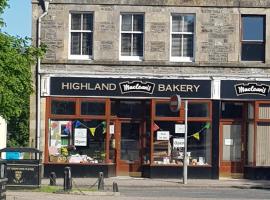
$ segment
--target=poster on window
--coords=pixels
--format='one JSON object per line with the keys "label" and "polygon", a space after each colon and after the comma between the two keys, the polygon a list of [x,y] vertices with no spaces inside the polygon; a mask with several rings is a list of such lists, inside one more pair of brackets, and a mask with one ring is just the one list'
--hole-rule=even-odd
{"label": "poster on window", "polygon": [[74,145],[77,146],[87,146],[87,129],[83,128],[75,128],[74,131]]}
{"label": "poster on window", "polygon": [[168,141],[169,139],[169,131],[157,131],[157,140],[159,140]]}
{"label": "poster on window", "polygon": [[183,138],[173,138],[173,148],[183,148],[185,145],[185,139]]}

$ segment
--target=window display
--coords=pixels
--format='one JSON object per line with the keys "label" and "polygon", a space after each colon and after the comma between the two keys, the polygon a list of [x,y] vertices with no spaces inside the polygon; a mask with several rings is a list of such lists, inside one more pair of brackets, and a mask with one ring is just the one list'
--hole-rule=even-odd
{"label": "window display", "polygon": [[[154,121],[154,141],[153,145],[154,149],[153,157],[154,155],[154,164],[178,164],[183,165],[184,149],[184,133],[177,132],[175,127],[179,126],[179,123],[171,121]],[[211,127],[210,122],[188,122],[188,129],[187,152],[189,159],[189,165],[211,165]]]}
{"label": "window display", "polygon": [[66,121],[58,120],[51,120],[50,122],[49,157],[49,161],[52,162],[85,163],[103,163],[105,159],[105,148],[106,126],[106,122],[102,120],[91,120],[87,121],[79,120]]}

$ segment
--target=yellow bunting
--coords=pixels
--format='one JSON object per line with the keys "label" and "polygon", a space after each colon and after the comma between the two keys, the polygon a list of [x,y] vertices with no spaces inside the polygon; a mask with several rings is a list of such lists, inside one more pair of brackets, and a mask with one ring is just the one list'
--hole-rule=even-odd
{"label": "yellow bunting", "polygon": [[200,140],[200,135],[198,131],[197,133],[193,134],[193,137],[198,140]]}
{"label": "yellow bunting", "polygon": [[93,137],[95,134],[95,132],[96,128],[89,128],[90,132],[92,135]]}

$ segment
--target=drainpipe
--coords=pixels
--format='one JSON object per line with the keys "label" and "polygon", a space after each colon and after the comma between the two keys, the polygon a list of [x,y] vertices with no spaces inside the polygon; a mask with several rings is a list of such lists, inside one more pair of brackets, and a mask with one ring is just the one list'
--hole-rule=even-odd
{"label": "drainpipe", "polygon": [[[40,107],[41,103],[41,77],[40,72],[41,60],[38,56],[37,64],[36,75],[37,78],[36,83],[36,92],[37,90],[36,97],[36,147],[39,151],[40,149],[40,145],[41,127],[41,111]],[[49,4],[51,0],[43,0],[44,6],[44,11],[42,15],[38,17],[38,25],[37,30],[38,34],[37,41],[37,47],[39,48],[41,44],[41,26],[42,18],[48,14],[48,12]]]}

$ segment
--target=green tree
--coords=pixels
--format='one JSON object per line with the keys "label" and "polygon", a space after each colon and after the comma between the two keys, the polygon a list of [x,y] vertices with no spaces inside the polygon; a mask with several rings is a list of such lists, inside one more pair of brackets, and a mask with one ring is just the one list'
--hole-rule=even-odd
{"label": "green tree", "polygon": [[[9,135],[8,146],[26,146],[28,142],[29,126],[29,101],[30,95],[33,91],[32,84],[32,78],[31,67],[36,61],[38,56],[42,56],[44,52],[44,48],[39,48],[29,45],[31,42],[30,38],[25,38],[15,37],[2,32],[2,28],[5,24],[2,18],[0,18],[0,98],[0,115],[8,121],[8,129]],[[8,5],[6,0],[0,0],[0,14],[2,14],[4,10]]]}

